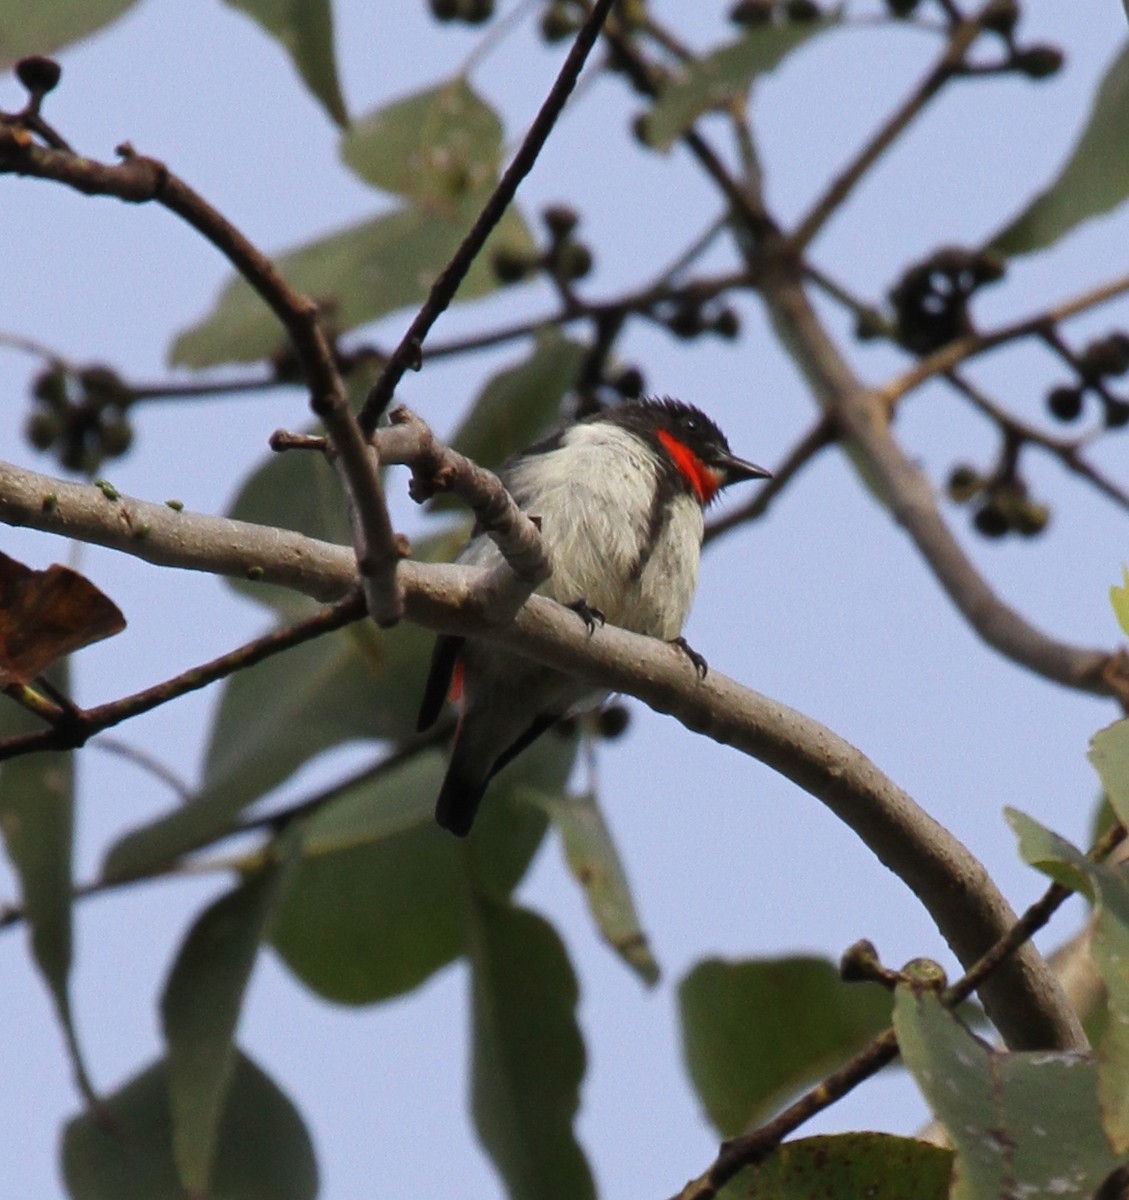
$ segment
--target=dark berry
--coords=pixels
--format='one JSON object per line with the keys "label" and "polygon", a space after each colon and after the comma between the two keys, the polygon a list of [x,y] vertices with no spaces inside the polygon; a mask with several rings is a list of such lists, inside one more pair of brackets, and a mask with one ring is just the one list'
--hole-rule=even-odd
{"label": "dark berry", "polygon": [[1083,375],[1089,379],[1123,375],[1129,368],[1129,338],[1124,333],[1116,332],[1105,337],[1093,340],[1085,349],[1080,357],[1079,367]]}
{"label": "dark berry", "polygon": [[528,277],[535,268],[537,264],[525,255],[509,250],[502,249],[496,252],[493,257],[492,264],[494,272],[499,282],[504,284],[517,283]]}
{"label": "dark berry", "polygon": [[126,453],[132,444],[133,438],[133,429],[126,419],[116,419],[104,423],[101,427],[101,441],[102,449],[106,457],[117,457]]}
{"label": "dark berry", "polygon": [[947,490],[950,497],[955,503],[965,503],[973,498],[980,490],[982,486],[981,478],[974,468],[966,464],[962,464],[955,467],[950,474],[947,486]]}
{"label": "dark berry", "polygon": [[1051,390],[1047,397],[1047,406],[1051,413],[1060,421],[1069,422],[1076,420],[1082,413],[1082,390],[1076,386],[1062,385]]}
{"label": "dark berry", "polygon": [[747,27],[753,27],[766,24],[771,21],[775,5],[775,0],[740,0],[729,12],[729,20],[740,26]]}
{"label": "dark berry", "polygon": [[540,21],[540,27],[542,36],[546,42],[552,44],[572,36],[579,27],[577,20],[563,4],[552,4],[543,11]]}
{"label": "dark berry", "polygon": [[1057,73],[1063,65],[1065,56],[1061,50],[1052,45],[1036,45],[1016,52],[1012,60],[1013,68],[1032,79],[1041,79],[1049,77]]}
{"label": "dark berry", "polygon": [[1105,400],[1105,423],[1108,428],[1121,428],[1129,423],[1129,403],[1115,398]]}
{"label": "dark berry", "polygon": [[44,451],[50,449],[62,431],[62,424],[57,415],[49,411],[42,410],[33,413],[28,417],[25,427],[26,436],[32,445],[37,449]]}
{"label": "dark berry", "polygon": [[1008,532],[1010,527],[1010,521],[1004,511],[996,504],[992,502],[987,502],[974,515],[974,524],[977,530],[984,536],[990,538],[1000,538]]}
{"label": "dark berry", "polygon": [[575,229],[579,222],[579,214],[572,208],[566,205],[549,205],[542,212],[542,218],[553,240],[563,240]]}
{"label": "dark berry", "polygon": [[556,265],[561,277],[569,281],[574,281],[582,278],[589,274],[593,266],[593,256],[587,246],[574,240],[569,240],[560,245],[556,258]]}
{"label": "dark berry", "polygon": [[690,301],[684,301],[678,305],[666,320],[667,326],[675,336],[684,339],[691,339],[701,334],[705,328],[700,305]]}
{"label": "dark berry", "polygon": [[1005,37],[1010,37],[1019,19],[1020,11],[1017,0],[993,0],[984,12],[981,18],[981,23],[984,28],[991,30]]}
{"label": "dark berry", "polygon": [[637,399],[642,395],[645,385],[644,377],[639,368],[632,366],[621,369],[611,381],[612,387],[625,399]]}
{"label": "dark berry", "polygon": [[16,65],[15,71],[20,82],[30,93],[41,96],[53,90],[57,85],[61,77],[61,66],[51,58],[38,55],[31,55],[20,60]]}
{"label": "dark berry", "polygon": [[1044,505],[1032,502],[1028,502],[1019,506],[1014,513],[1013,526],[1020,535],[1026,537],[1032,537],[1041,534],[1046,528],[1050,519],[1050,510]]}
{"label": "dark berry", "polygon": [[629,726],[630,720],[629,710],[623,704],[610,704],[599,711],[597,718],[597,731],[599,736],[606,740],[614,740],[622,736]]}
{"label": "dark berry", "polygon": [[711,326],[714,333],[727,340],[734,340],[740,334],[740,321],[738,315],[732,308],[724,307],[714,318]]}
{"label": "dark berry", "polygon": [[821,16],[821,10],[813,0],[786,0],[785,7],[785,12],[788,19],[795,22],[808,22],[816,20]]}

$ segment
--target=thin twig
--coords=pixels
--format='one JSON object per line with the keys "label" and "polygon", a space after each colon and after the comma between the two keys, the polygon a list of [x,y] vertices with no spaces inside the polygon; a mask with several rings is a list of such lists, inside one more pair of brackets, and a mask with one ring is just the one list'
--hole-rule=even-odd
{"label": "thin twig", "polygon": [[820,418],[794,447],[753,499],[711,522],[705,529],[704,544],[708,544],[739,526],[762,517],[773,501],[796,475],[822,450],[837,440],[834,423],[828,416]]}
{"label": "thin twig", "polygon": [[788,247],[796,257],[800,257],[827,221],[845,201],[869,170],[924,109],[929,102],[956,74],[966,52],[982,31],[982,13],[976,17],[961,21],[953,28],[948,44],[939,59],[910,94],[843,171],[835,177],[788,239]]}
{"label": "thin twig", "polygon": [[1084,458],[1081,452],[1086,440],[1056,438],[1014,416],[990,399],[985,393],[956,371],[947,371],[943,377],[968,398],[973,405],[1019,443],[1029,443],[1037,446],[1050,454],[1069,470],[1083,478],[1123,509],[1129,510],[1129,491],[1108,478]]}
{"label": "thin twig", "polygon": [[878,397],[887,412],[892,412],[901,398],[935,376],[945,373],[967,360],[1022,338],[1042,335],[1043,331],[1129,292],[1129,273],[1125,273],[1069,299],[1030,316],[986,332],[961,337],[921,360],[901,376],[878,389]]}
{"label": "thin twig", "polygon": [[[710,1169],[683,1189],[673,1200],[711,1200],[740,1170],[763,1161],[788,1136],[820,1112],[831,1106],[895,1059],[899,1050],[894,1028],[885,1029],[847,1063],[759,1128],[725,1142]],[[956,1008],[999,967],[1045,925],[1073,891],[1055,882],[963,976],[943,992],[942,1001],[949,1008]],[[1088,857],[1101,862],[1127,835],[1121,824],[1112,827],[1095,845]]]}
{"label": "thin twig", "polygon": [[371,435],[389,404],[404,373],[419,361],[424,340],[434,323],[450,303],[468,270],[514,197],[521,182],[532,168],[573,89],[586,59],[615,0],[598,0],[583,24],[549,93],[518,150],[468,234],[434,283],[428,297],[390,357],[365,402],[359,418],[363,433]]}
{"label": "thin twig", "polygon": [[124,698],[88,709],[77,709],[47,728],[0,740],[0,761],[33,752],[77,748],[98,733],[294,647],[359,619],[365,614],[360,594],[352,594],[310,617],[254,640],[235,650],[165,681]]}

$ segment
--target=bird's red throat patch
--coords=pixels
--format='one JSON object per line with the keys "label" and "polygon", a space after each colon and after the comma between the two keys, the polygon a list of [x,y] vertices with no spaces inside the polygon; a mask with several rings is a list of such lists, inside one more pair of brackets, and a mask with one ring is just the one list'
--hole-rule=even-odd
{"label": "bird's red throat patch", "polygon": [[705,464],[700,457],[668,431],[660,429],[657,433],[658,438],[680,474],[692,490],[704,508],[716,495],[720,485],[719,475]]}

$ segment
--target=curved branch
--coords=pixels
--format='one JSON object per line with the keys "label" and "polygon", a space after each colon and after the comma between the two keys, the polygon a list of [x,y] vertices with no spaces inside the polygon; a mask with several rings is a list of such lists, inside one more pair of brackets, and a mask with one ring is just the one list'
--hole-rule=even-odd
{"label": "curved branch", "polygon": [[[977,859],[861,753],[824,726],[713,671],[702,681],[673,647],[607,626],[591,637],[558,604],[534,595],[509,627],[499,630],[473,604],[478,571],[467,567],[404,562],[401,568],[407,618],[432,629],[501,639],[510,648],[606,688],[630,694],[689,728],[764,762],[826,804],[920,897],[960,961],[969,966],[1015,923],[1015,915]],[[0,469],[0,520],[95,542],[165,565],[244,577],[253,563],[254,576],[326,598],[343,595],[356,578],[350,551],[295,534],[225,519],[191,515],[127,498],[110,503],[98,489],[56,481],[16,467]],[[1085,1037],[1045,963],[1029,945],[986,983],[982,994],[987,1011],[1011,1047],[1083,1047]]]}
{"label": "curved branch", "polygon": [[385,502],[377,462],[349,408],[333,350],[319,322],[317,304],[288,285],[271,260],[200,195],[157,160],[136,153],[127,142],[117,148],[122,161],[115,165],[103,164],[62,149],[38,146],[18,124],[0,122],[0,173],[27,175],[59,182],[85,194],[113,196],[130,203],[156,202],[181,218],[222,253],[278,317],[291,339],[309,386],[311,409],[325,424],[336,453],[334,461],[348,497],[358,565],[371,615],[382,627],[397,623],[403,610],[395,576],[400,556]]}
{"label": "curved branch", "polygon": [[766,275],[761,289],[781,336],[853,453],[858,468],[872,481],[899,524],[907,531],[951,600],[985,642],[1016,663],[1063,685],[1099,694],[1111,694],[1103,675],[1112,653],[1103,650],[1071,646],[1043,633],[999,598],[969,560],[939,513],[932,487],[923,472],[908,457],[894,437],[889,423],[886,390],[867,390],[847,364],[816,315],[795,270],[784,266]]}

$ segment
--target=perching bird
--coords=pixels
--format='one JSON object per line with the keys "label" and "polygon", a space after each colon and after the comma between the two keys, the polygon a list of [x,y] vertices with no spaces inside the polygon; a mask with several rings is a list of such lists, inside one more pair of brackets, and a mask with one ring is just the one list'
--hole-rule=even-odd
{"label": "perching bird", "polygon": [[[680,638],[696,585],[704,527],[703,512],[721,489],[740,481],[769,477],[769,471],[734,456],[719,427],[694,406],[670,399],[647,399],[624,404],[580,421],[513,457],[498,473],[521,509],[538,520],[551,554],[553,573],[537,591],[575,609],[591,628],[597,620],[680,645],[701,672],[706,664]],[[599,703],[603,695],[576,679],[478,639],[444,635],[437,639],[417,725],[422,732],[434,723],[448,695],[461,710],[450,763],[436,803],[436,822],[460,837],[469,833],[487,784],[496,773],[566,713]],[[493,567],[501,554],[486,533],[476,532],[457,560],[462,563]]]}

